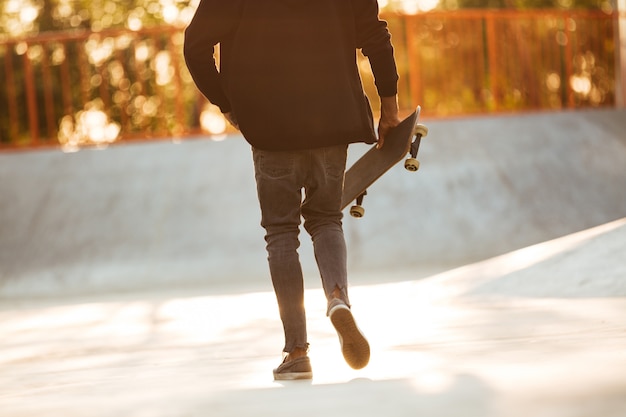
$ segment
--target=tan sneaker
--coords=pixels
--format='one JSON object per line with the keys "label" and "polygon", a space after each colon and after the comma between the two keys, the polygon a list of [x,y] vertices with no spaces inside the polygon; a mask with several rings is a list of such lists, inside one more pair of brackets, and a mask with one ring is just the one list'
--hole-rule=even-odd
{"label": "tan sneaker", "polygon": [[368,364],[370,356],[370,347],[367,340],[356,324],[350,309],[345,302],[336,298],[329,302],[328,313],[330,319],[338,334],[344,358],[350,367],[354,369],[360,369],[364,367]]}
{"label": "tan sneaker", "polygon": [[312,370],[310,360],[308,356],[303,356],[301,357],[287,361],[288,357],[286,357],[281,365],[277,368],[273,370],[274,380],[291,380],[312,379]]}

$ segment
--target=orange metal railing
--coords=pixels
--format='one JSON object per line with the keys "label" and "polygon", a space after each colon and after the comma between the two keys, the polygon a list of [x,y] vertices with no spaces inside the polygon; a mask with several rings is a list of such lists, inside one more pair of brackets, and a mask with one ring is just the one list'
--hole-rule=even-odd
{"label": "orange metal railing", "polygon": [[472,10],[452,13],[436,12],[406,18],[406,48],[409,97],[412,101],[420,103],[432,114],[443,116],[459,114],[604,106],[614,106],[615,54],[614,19],[611,15],[598,11],[534,11]]}
{"label": "orange metal railing", "polygon": [[[84,145],[103,145],[120,140],[188,136],[206,131],[219,132],[227,128],[217,109],[208,105],[194,87],[182,57],[183,29],[170,26],[139,30],[112,30],[95,33],[86,31],[42,34],[37,36],[0,41],[0,110],[0,148],[60,145],[71,149]],[[400,104],[406,110],[420,103],[429,118],[471,114],[607,106],[615,106],[615,49],[616,15],[597,11],[532,11],[464,10],[453,12],[431,12],[412,16],[386,15],[393,37],[400,75]],[[361,56],[361,73],[369,94],[375,94],[370,70]]]}
{"label": "orange metal railing", "polygon": [[0,73],[4,80],[5,91],[0,90],[0,106],[9,110],[3,118],[0,114],[0,142],[5,145],[36,145],[59,141],[63,144],[78,145],[89,142],[102,144],[122,138],[178,136],[198,131],[193,111],[198,95],[186,70],[181,54],[183,35],[181,28],[160,28],[139,31],[117,30],[98,33],[82,32],[45,34],[34,37],[7,41],[0,44],[0,57],[4,61]]}

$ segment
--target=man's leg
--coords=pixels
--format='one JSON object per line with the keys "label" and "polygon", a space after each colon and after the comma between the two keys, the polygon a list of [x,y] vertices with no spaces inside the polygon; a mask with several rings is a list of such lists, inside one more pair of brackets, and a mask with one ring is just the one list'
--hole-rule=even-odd
{"label": "man's leg", "polygon": [[342,225],[342,214],[340,208],[343,189],[343,183],[347,154],[347,145],[317,149],[311,152],[311,169],[305,185],[306,197],[302,206],[302,214],[305,220],[304,226],[312,238],[315,256],[317,262],[326,296],[329,302],[334,298],[340,298],[349,305],[347,290],[347,250]]}
{"label": "man's leg", "polygon": [[299,246],[298,236],[300,220],[301,188],[296,168],[298,156],[296,152],[270,152],[253,149],[258,196],[262,215],[261,225],[265,228],[269,267],[285,335],[284,352],[290,353],[296,351],[305,352],[308,346],[304,305],[304,291],[303,276],[297,250]]}
{"label": "man's leg", "polygon": [[305,227],[311,236],[313,241],[315,254],[328,304],[327,312],[333,325],[338,333],[344,358],[351,367],[359,369],[367,365],[370,355],[370,350],[368,342],[357,326],[350,309],[347,291],[347,251],[341,222],[342,214],[340,210],[347,153],[347,146],[339,146],[311,151],[311,169],[305,185],[306,197],[302,207],[302,214],[305,220]]}

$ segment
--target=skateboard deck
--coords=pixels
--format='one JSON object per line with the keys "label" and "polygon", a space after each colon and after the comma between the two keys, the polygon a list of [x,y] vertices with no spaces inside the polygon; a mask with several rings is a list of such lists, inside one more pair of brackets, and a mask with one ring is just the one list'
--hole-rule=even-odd
{"label": "skateboard deck", "polygon": [[367,189],[372,184],[393,166],[410,153],[410,157],[405,161],[405,168],[410,171],[417,171],[419,164],[416,158],[422,136],[427,136],[427,128],[418,123],[420,109],[419,105],[416,110],[403,120],[399,125],[392,129],[385,139],[384,145],[379,149],[374,145],[349,168],[345,174],[344,186],[341,210],[345,209],[351,202],[356,201],[355,205],[351,208],[350,213],[353,217],[361,217],[365,214],[361,205]]}

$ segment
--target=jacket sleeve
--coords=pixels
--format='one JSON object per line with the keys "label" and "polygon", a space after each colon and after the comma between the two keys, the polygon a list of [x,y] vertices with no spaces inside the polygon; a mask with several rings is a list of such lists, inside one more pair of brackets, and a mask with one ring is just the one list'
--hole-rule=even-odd
{"label": "jacket sleeve", "polygon": [[357,48],[361,49],[364,55],[368,57],[371,66],[379,96],[384,97],[389,97],[397,94],[397,88],[398,76],[393,47],[391,41],[391,35],[388,30],[386,22],[379,19],[379,10],[377,0],[352,0],[355,17]]}
{"label": "jacket sleeve", "polygon": [[237,26],[241,0],[201,0],[193,18],[185,31],[184,50],[185,62],[196,85],[203,95],[212,103],[218,106],[223,113],[231,111],[230,102],[224,90],[219,70],[216,65],[214,54],[216,45],[231,35]]}

